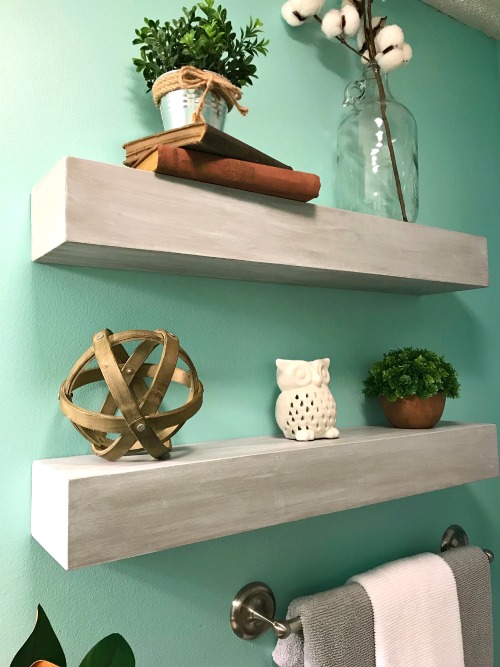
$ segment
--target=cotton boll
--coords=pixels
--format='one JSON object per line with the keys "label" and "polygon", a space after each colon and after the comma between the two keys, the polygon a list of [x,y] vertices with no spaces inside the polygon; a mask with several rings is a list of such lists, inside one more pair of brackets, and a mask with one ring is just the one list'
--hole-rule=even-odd
{"label": "cotton boll", "polygon": [[375,39],[375,43],[377,52],[382,52],[391,46],[401,48],[404,42],[404,34],[401,28],[396,25],[388,25],[381,29]]}
{"label": "cotton boll", "polygon": [[370,60],[369,50],[367,49],[365,49],[361,55],[361,64],[365,66],[369,64]]}
{"label": "cotton boll", "polygon": [[403,54],[402,50],[398,48],[395,48],[390,51],[384,54],[379,52],[376,56],[376,60],[380,68],[384,72],[390,72],[394,70],[403,65]]}
{"label": "cotton boll", "polygon": [[402,44],[403,63],[406,64],[412,59],[413,52],[412,51],[412,47],[407,43]]}
{"label": "cotton boll", "polygon": [[283,18],[290,26],[295,27],[302,25],[306,22],[301,20],[294,14],[294,11],[291,5],[290,0],[282,6],[281,13]]}
{"label": "cotton boll", "polygon": [[343,31],[346,35],[351,36],[355,35],[358,31],[360,26],[360,18],[358,13],[355,7],[347,3],[341,10],[341,15],[344,21],[344,27]]}
{"label": "cotton boll", "polygon": [[333,9],[328,11],[323,18],[321,28],[324,34],[329,38],[334,38],[342,34],[342,16],[339,10]]}
{"label": "cotton boll", "polygon": [[289,0],[293,10],[297,12],[304,17],[309,17],[313,16],[318,13],[324,4],[324,0]]}
{"label": "cotton boll", "polygon": [[[372,18],[372,27],[375,37],[380,30],[384,27],[387,19],[386,17],[377,16]],[[364,26],[362,22],[359,31],[357,35],[357,39],[358,49],[361,49],[366,40],[364,30]]]}
{"label": "cotton boll", "polygon": [[375,35],[379,33],[381,29],[385,27],[387,21],[387,17],[386,17],[377,16],[372,18],[372,27],[375,34]]}

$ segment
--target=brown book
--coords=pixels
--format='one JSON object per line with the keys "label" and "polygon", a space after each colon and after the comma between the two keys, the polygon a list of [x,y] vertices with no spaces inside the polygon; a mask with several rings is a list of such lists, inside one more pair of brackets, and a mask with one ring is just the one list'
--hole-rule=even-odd
{"label": "brown book", "polygon": [[320,188],[320,180],[317,175],[248,162],[240,160],[205,154],[166,145],[158,145],[135,169],[225,186],[257,193],[306,202],[318,196]]}
{"label": "brown book", "polygon": [[288,166],[245,143],[205,123],[200,122],[152,135],[123,144],[126,154],[126,158],[124,162],[125,166],[133,166],[142,160],[151,149],[161,144],[177,147],[187,147],[191,150],[228,157],[254,163],[285,169],[292,169]]}

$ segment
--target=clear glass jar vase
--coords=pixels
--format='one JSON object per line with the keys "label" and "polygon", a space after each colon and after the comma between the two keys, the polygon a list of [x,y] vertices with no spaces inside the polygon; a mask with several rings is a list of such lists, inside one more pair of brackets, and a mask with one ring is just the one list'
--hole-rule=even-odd
{"label": "clear glass jar vase", "polygon": [[[377,83],[376,66],[367,66],[365,70],[365,79],[351,83],[346,88],[344,106],[350,109],[339,126],[337,151],[338,155],[338,208],[401,220],[415,222],[418,214],[418,155],[416,122],[410,111],[394,99],[389,87],[387,74],[380,74],[380,79]],[[393,165],[394,158],[397,166],[397,177]],[[380,82],[384,88],[381,96]]]}

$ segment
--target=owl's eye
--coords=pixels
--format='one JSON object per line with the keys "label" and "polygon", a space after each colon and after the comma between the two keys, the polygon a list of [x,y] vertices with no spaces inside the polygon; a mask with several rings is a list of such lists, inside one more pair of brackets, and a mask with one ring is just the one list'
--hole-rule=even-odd
{"label": "owl's eye", "polygon": [[293,371],[293,378],[295,383],[299,386],[303,386],[307,384],[311,381],[311,372],[306,362],[296,366]]}

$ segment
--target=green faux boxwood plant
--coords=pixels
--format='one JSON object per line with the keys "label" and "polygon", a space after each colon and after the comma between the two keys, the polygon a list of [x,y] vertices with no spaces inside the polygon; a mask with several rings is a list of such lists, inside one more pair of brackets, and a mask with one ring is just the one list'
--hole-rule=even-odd
{"label": "green faux boxwood plant", "polygon": [[433,428],[439,421],[444,410],[446,398],[458,398],[460,387],[455,369],[442,357],[426,349],[407,347],[391,351],[383,355],[382,360],[374,363],[364,381],[363,393],[368,397],[379,397],[383,412],[391,425],[397,428]]}
{"label": "green faux boxwood plant", "polygon": [[161,24],[159,20],[144,18],[145,26],[135,30],[136,36],[132,43],[140,46],[140,57],[132,59],[137,71],[143,73],[149,91],[157,78],[170,71],[177,70],[184,66],[191,66],[219,74],[227,78],[231,83],[240,88],[252,84],[252,79],[256,78],[256,67],[252,62],[257,55],[266,55],[269,41],[262,37],[262,21],[250,18],[248,25],[237,34],[227,16],[227,11],[221,6],[214,6],[214,0],[206,0],[189,8],[183,8],[183,16]]}
{"label": "green faux boxwood plant", "polygon": [[427,399],[439,393],[449,398],[458,398],[460,387],[456,371],[451,364],[445,361],[444,357],[423,348],[406,347],[390,351],[384,354],[382,360],[373,364],[364,382],[363,393],[368,397],[384,397],[391,402],[411,396],[415,396],[422,399]]}

